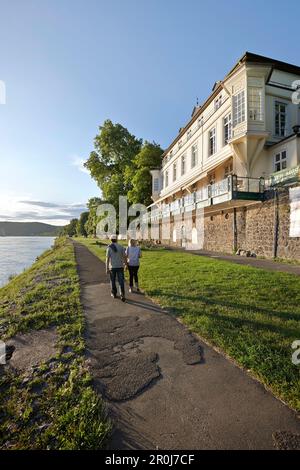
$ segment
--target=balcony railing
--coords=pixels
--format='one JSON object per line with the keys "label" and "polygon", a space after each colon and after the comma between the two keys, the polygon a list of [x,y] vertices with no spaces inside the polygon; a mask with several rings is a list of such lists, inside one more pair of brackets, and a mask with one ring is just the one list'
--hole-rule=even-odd
{"label": "balcony railing", "polygon": [[169,204],[163,204],[161,208],[157,208],[151,211],[151,220],[155,220],[172,215],[176,215],[190,211],[196,208],[206,207],[226,202],[232,200],[261,200],[265,190],[265,183],[264,178],[239,177],[235,175],[229,175],[228,177],[218,182],[206,186],[181,198],[177,199]]}
{"label": "balcony railing", "polygon": [[264,178],[259,178],[241,177],[234,175],[232,177],[232,191],[241,193],[245,192],[250,193],[263,193],[265,189],[265,182]]}

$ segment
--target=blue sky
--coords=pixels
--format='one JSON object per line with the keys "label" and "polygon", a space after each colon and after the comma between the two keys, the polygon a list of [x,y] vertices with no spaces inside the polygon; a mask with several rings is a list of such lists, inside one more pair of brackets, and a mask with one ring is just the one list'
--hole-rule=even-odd
{"label": "blue sky", "polygon": [[0,0],[0,80],[6,84],[6,105],[0,105],[0,220],[40,220],[62,225],[73,215],[78,215],[89,197],[99,195],[99,190],[88,174],[82,171],[81,162],[86,159],[93,148],[93,139],[100,124],[108,118],[123,125],[138,137],[155,141],[166,147],[189,117],[198,96],[200,103],[208,96],[215,81],[223,78],[246,50],[300,65],[299,40],[299,3],[292,0],[286,2],[229,0],[212,2],[188,0]]}

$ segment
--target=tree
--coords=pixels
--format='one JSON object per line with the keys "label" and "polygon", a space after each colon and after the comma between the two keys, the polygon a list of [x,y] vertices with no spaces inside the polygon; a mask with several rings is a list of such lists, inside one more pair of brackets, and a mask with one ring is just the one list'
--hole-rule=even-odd
{"label": "tree", "polygon": [[118,211],[118,201],[119,195],[126,195],[130,188],[125,177],[126,168],[133,165],[133,161],[135,157],[139,152],[142,144],[142,140],[135,137],[125,128],[119,124],[113,124],[111,120],[106,120],[103,125],[99,127],[99,134],[95,137],[94,142],[95,150],[91,152],[89,159],[84,163],[85,167],[89,170],[92,177],[97,183],[101,190],[105,200],[113,204]]}
{"label": "tree", "polygon": [[97,207],[103,202],[101,198],[97,197],[92,197],[94,198],[90,198],[87,204],[89,211],[88,219],[87,220],[85,224],[85,229],[88,236],[92,236],[95,237],[96,235],[96,229],[98,221],[97,214],[96,215],[97,210]]}
{"label": "tree", "polygon": [[125,176],[127,185],[132,187],[128,192],[128,199],[130,203],[141,203],[147,206],[152,202],[151,198],[152,190],[152,177],[150,171],[161,166],[161,159],[163,151],[159,145],[154,142],[152,143],[145,141],[140,151],[134,159],[133,166],[127,167]]}
{"label": "tree", "polygon": [[63,235],[67,235],[71,237],[73,237],[77,232],[77,226],[78,220],[79,219],[75,218],[71,220],[68,225],[65,226],[63,230]]}
{"label": "tree", "polygon": [[87,211],[81,213],[78,222],[77,220],[76,230],[77,236],[82,236],[86,237],[87,235],[85,225],[87,221],[89,216],[89,212]]}

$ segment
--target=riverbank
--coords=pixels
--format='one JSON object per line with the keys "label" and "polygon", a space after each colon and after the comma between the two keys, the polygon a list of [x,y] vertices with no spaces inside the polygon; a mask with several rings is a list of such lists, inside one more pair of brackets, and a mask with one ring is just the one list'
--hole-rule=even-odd
{"label": "riverbank", "polygon": [[15,278],[7,285],[0,289],[0,324],[1,340],[16,348],[12,357],[5,366],[0,366],[0,402],[1,410],[0,449],[100,449],[105,447],[110,433],[110,427],[103,402],[93,390],[84,355],[84,322],[80,300],[80,291],[73,247],[69,240],[58,238],[53,249],[45,252],[31,268]]}

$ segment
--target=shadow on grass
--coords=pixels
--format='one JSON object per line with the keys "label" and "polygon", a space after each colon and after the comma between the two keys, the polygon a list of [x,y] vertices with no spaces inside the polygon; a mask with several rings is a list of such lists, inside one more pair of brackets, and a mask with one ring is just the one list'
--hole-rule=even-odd
{"label": "shadow on grass", "polygon": [[[217,301],[207,297],[201,296],[185,296],[175,293],[167,293],[156,289],[151,291],[150,296],[153,297],[163,297],[165,303],[172,305],[172,311],[175,315],[180,317],[187,313],[188,308],[174,305],[174,301],[187,301],[195,303],[197,301],[210,306],[232,309],[248,315],[250,313],[263,315],[270,320],[274,317],[287,321],[289,320],[300,321],[300,314],[296,314],[271,310],[246,304],[234,303],[223,301]],[[233,316],[215,313],[221,321],[233,323],[237,327],[241,327],[245,325],[252,327],[252,329],[259,329],[267,331],[271,331],[286,336],[294,338],[299,336],[299,326],[291,327],[283,327],[277,324],[275,325],[269,322],[261,322],[256,320],[252,320],[248,318],[237,318]],[[215,318],[211,312],[205,312],[205,314]],[[193,312],[192,315],[196,316]]]}

